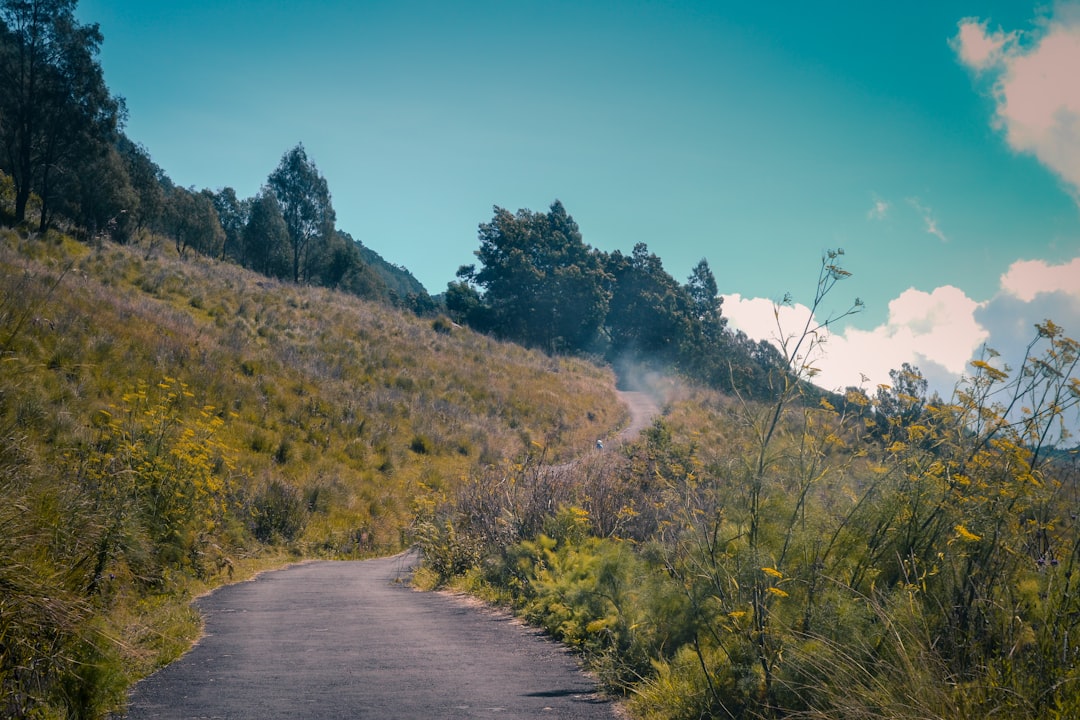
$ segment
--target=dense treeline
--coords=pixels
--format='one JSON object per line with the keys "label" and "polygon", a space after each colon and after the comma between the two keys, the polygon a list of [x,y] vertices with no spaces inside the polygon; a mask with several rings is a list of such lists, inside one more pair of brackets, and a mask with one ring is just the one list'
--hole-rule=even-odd
{"label": "dense treeline", "polygon": [[[819,329],[793,333],[782,354],[790,370],[770,402],[751,402],[699,389],[670,401],[668,415],[622,452],[600,451],[571,466],[546,467],[538,457],[480,473],[454,493],[433,494],[416,516],[432,584],[451,582],[510,604],[528,619],[583,651],[608,686],[628,694],[635,718],[729,718],[900,719],[1063,718],[1080,716],[1080,598],[1076,586],[1080,564],[1080,472],[1074,455],[1053,450],[1069,437],[1063,421],[1080,407],[1080,344],[1051,322],[1041,324],[1022,364],[1011,373],[990,354],[974,363],[951,397],[926,396],[926,382],[915,367],[904,366],[872,397],[854,388],[839,402],[808,402],[798,381],[813,370],[802,362]],[[845,273],[827,256],[819,286],[819,301]]]}
{"label": "dense treeline", "polygon": [[492,220],[479,226],[479,264],[460,267],[457,281],[449,285],[444,299],[451,316],[475,329],[549,352],[579,353],[604,358],[618,367],[625,364],[678,372],[718,388],[763,398],[772,392],[772,384],[786,368],[778,351],[769,342],[757,341],[727,328],[716,280],[707,261],[702,258],[683,285],[673,278],[643,242],[636,245],[629,257],[617,250],[609,254],[587,246],[578,227],[561,202],[555,201],[546,214],[523,209],[514,214],[496,206]]}
{"label": "dense treeline", "polygon": [[334,288],[427,313],[435,306],[420,283],[405,270],[388,264],[336,226],[329,187],[300,144],[286,153],[256,198],[240,199],[232,188],[198,190],[175,185],[152,159],[148,150],[124,136],[125,102],[108,91],[97,56],[103,38],[97,25],[82,25],[73,17],[77,0],[4,0],[0,5],[0,136],[0,167],[15,199],[8,220],[19,225],[36,218],[39,233],[57,224],[88,239],[106,237],[118,242],[151,242],[154,234],[171,237],[181,255],[192,252],[233,261],[272,277]]}

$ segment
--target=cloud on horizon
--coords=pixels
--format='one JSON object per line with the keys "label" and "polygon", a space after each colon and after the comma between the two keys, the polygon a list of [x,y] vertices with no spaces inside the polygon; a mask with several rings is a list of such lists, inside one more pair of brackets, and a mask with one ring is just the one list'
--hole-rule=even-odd
{"label": "cloud on horizon", "polygon": [[968,17],[958,24],[958,34],[949,41],[962,63],[979,75],[988,74],[993,80],[993,95],[996,102],[995,127],[1004,131],[1007,143],[1017,152],[1033,154],[1038,160],[1065,181],[1076,200],[1080,204],[1080,84],[1077,80],[1077,70],[1080,66],[1080,2],[1059,2],[1054,7],[1053,15],[1041,22],[1037,33],[990,31],[988,21]]}
{"label": "cloud on horizon", "polygon": [[[828,334],[817,358],[811,358],[820,372],[814,383],[831,390],[862,386],[872,393],[878,384],[889,384],[889,372],[906,362],[920,368],[932,389],[947,396],[985,346],[996,349],[1009,366],[1018,367],[1026,347],[1036,335],[1035,324],[1050,319],[1063,328],[1068,337],[1080,338],[1080,262],[1080,257],[1058,266],[1040,261],[1016,260],[1000,278],[998,292],[989,300],[977,301],[955,286],[941,286],[928,293],[911,287],[889,303],[886,322],[867,331],[848,325]],[[730,324],[755,339],[764,339],[780,345],[780,339],[802,329],[811,311],[805,305],[781,306],[777,317],[772,300],[760,298],[744,298],[737,294],[724,297],[723,311]]]}

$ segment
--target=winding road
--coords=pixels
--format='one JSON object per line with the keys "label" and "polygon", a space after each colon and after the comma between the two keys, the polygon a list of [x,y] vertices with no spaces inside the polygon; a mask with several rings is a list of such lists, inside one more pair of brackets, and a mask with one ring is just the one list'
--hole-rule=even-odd
{"label": "winding road", "polygon": [[[595,720],[621,717],[616,702],[598,693],[595,681],[583,672],[573,654],[507,614],[446,593],[423,593],[412,590],[408,579],[419,558],[410,553],[375,560],[311,562],[264,574],[254,580],[223,587],[195,602],[205,619],[204,637],[186,655],[134,686],[126,719],[350,719],[557,718]],[[646,427],[660,408],[644,393],[622,393],[633,419],[620,438]]]}

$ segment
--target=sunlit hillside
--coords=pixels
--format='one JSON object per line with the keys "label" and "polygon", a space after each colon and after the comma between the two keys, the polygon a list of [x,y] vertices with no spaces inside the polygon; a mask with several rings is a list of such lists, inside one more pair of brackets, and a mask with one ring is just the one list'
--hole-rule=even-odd
{"label": "sunlit hillside", "polygon": [[132,658],[148,667],[174,651],[155,647],[162,603],[181,607],[189,579],[213,583],[230,576],[252,558],[283,548],[294,555],[358,556],[397,550],[411,541],[412,500],[420,493],[451,488],[474,468],[545,451],[548,458],[571,458],[626,421],[611,373],[584,362],[545,356],[475,334],[443,318],[425,319],[334,292],[276,281],[203,257],[180,261],[168,244],[132,246],[78,244],[51,231],[45,238],[4,231],[0,245],[0,558],[0,583],[17,611],[1,615],[0,686],[12,715],[40,703],[106,705],[124,683]]}

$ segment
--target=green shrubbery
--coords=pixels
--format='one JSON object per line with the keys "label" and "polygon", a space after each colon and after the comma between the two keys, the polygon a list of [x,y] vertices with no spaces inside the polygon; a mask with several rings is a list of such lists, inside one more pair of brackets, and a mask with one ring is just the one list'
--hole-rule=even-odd
{"label": "green shrubbery", "polygon": [[[920,396],[918,371],[908,367],[873,399],[854,389],[841,400],[805,401],[799,379],[812,368],[796,364],[816,337],[813,327],[786,349],[793,373],[777,381],[780,391],[772,405],[752,404],[699,392],[694,399],[673,404],[668,415],[622,455],[550,469],[528,462],[506,468],[500,476],[479,476],[430,512],[461,544],[480,543],[476,564],[464,570],[472,585],[513,604],[524,616],[582,651],[609,687],[628,694],[633,713],[646,718],[1024,718],[1069,717],[1077,712],[1080,608],[1075,586],[1080,555],[1080,526],[1075,517],[1079,478],[1075,458],[1051,450],[1048,441],[1065,439],[1059,421],[1080,404],[1080,345],[1045,322],[1022,366],[1011,375],[988,358],[974,362],[969,376],[949,399]],[[825,263],[819,299],[844,274]]]}

